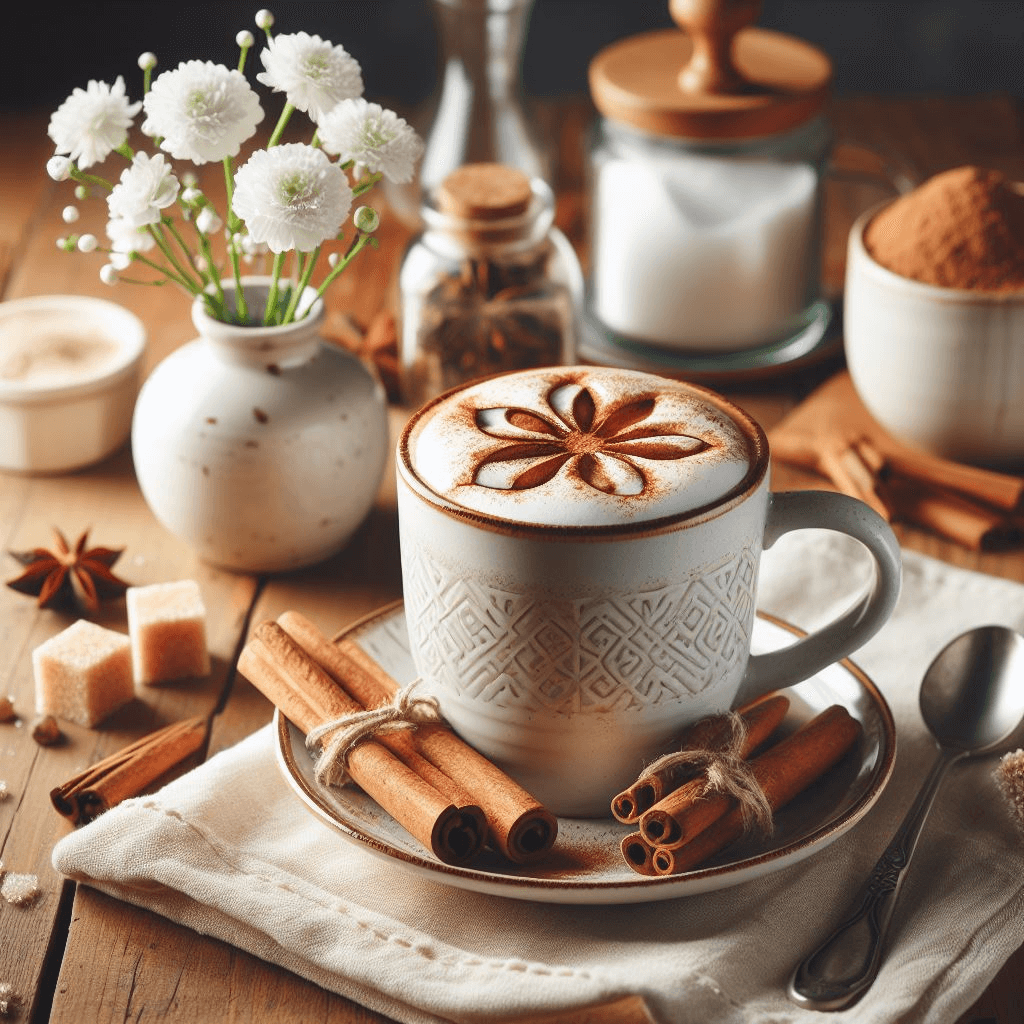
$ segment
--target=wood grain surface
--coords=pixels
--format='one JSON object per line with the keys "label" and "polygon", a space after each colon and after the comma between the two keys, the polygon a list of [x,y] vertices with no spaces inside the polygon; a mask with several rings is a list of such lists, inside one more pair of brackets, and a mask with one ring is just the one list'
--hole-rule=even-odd
{"label": "wood grain surface", "polygon": [[[389,476],[368,519],[343,553],[312,569],[264,579],[223,572],[201,563],[153,519],[136,485],[129,452],[122,451],[96,467],[63,477],[0,476],[0,547],[4,551],[48,544],[53,525],[72,535],[90,527],[95,543],[126,548],[117,570],[134,585],[189,577],[199,581],[206,601],[213,672],[200,683],[154,687],[95,731],[65,724],[66,743],[44,750],[28,735],[33,703],[30,650],[73,621],[67,614],[37,610],[32,600],[0,586],[0,693],[10,693],[22,717],[16,725],[0,725],[0,775],[12,796],[0,804],[0,858],[8,870],[36,874],[43,894],[32,908],[0,907],[0,983],[9,983],[20,1000],[15,1019],[60,1022],[265,1020],[365,1024],[387,1019],[231,947],[62,879],[49,865],[52,845],[70,826],[49,807],[49,790],[94,760],[167,721],[217,711],[206,756],[229,747],[270,720],[271,706],[233,668],[250,625],[290,608],[303,612],[328,633],[401,596],[394,480]],[[71,192],[46,178],[44,164],[51,151],[44,114],[0,115],[0,293],[3,299],[57,291],[111,297],[143,318],[149,331],[148,368],[193,336],[186,297],[168,288],[106,288],[98,279],[98,259],[59,252],[53,241],[67,230],[59,215]],[[1011,100],[999,96],[961,99],[858,98],[833,101],[831,114],[839,139],[869,145],[914,168],[920,177],[969,161],[1020,174],[1024,169],[1019,112]],[[547,103],[542,121],[560,140],[559,220],[584,257],[583,137],[592,111],[586,101]],[[329,292],[329,309],[348,312],[363,324],[394,296],[394,272],[408,236],[395,219],[385,216],[378,252],[359,262]],[[835,361],[754,385],[721,388],[769,428],[838,365]],[[846,233],[857,212],[882,194],[868,184],[839,181],[829,187],[825,273],[833,289],[841,286]],[[1024,552],[975,554],[917,531],[899,528],[903,545],[962,566],[1024,582]],[[1009,1024],[1024,1021],[1024,953],[1018,951],[963,1022],[983,1019]],[[638,998],[573,1016],[597,1024],[638,1024],[652,1019]],[[775,487],[822,486],[821,481],[778,467]],[[102,232],[102,204],[95,203],[75,228]],[[123,604],[107,606],[98,621],[123,630]],[[397,431],[406,413],[394,407],[391,426]],[[543,1017],[536,1024],[559,1024],[568,1017]]]}

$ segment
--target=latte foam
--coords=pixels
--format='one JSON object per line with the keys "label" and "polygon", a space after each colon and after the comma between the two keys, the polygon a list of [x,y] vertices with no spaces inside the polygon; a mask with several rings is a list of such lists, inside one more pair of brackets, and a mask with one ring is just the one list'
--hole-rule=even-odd
{"label": "latte foam", "polygon": [[676,381],[636,371],[601,367],[555,367],[494,377],[448,393],[418,411],[406,429],[399,449],[399,465],[407,481],[428,498],[468,512],[513,523],[555,527],[626,526],[696,513],[730,500],[762,475],[768,455],[763,433],[746,415],[709,391]]}

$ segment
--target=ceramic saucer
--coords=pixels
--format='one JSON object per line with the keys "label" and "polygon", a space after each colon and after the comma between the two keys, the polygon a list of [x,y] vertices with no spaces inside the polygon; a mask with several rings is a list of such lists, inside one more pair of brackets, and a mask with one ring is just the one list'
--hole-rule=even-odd
{"label": "ceramic saucer", "polygon": [[[764,876],[815,854],[856,824],[878,799],[892,772],[895,754],[895,730],[891,713],[881,693],[859,668],[845,660],[790,688],[791,708],[781,730],[788,733],[832,704],[841,704],[864,726],[860,743],[822,781],[777,813],[775,833],[769,840],[741,840],[699,869],[676,875],[652,877],[638,875],[624,863],[619,847],[620,839],[633,830],[613,820],[560,819],[558,841],[543,863],[526,867],[511,865],[487,850],[472,867],[452,867],[437,860],[357,787],[323,788],[314,781],[312,759],[305,749],[303,734],[280,713],[276,715],[277,759],[288,783],[302,803],[321,821],[363,849],[437,883],[510,898],[566,904],[635,903],[661,900],[712,891]],[[342,634],[362,646],[402,685],[415,679],[403,609],[400,603],[378,611]],[[770,650],[790,643],[799,631],[779,621],[759,615],[754,628],[754,651]]]}

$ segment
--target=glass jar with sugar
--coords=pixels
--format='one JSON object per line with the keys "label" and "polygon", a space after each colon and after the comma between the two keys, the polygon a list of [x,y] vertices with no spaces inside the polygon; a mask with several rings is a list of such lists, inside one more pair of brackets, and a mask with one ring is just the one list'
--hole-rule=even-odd
{"label": "glass jar with sugar", "polygon": [[831,78],[831,64],[826,54],[796,38],[752,27],[759,5],[753,0],[670,0],[670,11],[680,28],[645,33],[615,43],[594,57],[590,70],[591,93],[600,115],[590,150],[590,230],[591,264],[587,316],[601,347],[666,355],[674,353],[732,354],[756,349],[811,348],[827,332],[832,312],[821,291],[822,184],[833,136],[823,112]]}

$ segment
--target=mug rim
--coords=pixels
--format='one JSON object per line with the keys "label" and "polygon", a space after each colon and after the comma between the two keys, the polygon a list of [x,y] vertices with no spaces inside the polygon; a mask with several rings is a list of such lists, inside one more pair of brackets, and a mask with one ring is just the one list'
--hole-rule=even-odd
{"label": "mug rim", "polygon": [[[727,513],[744,502],[759,489],[768,476],[770,461],[769,443],[763,427],[743,409],[712,389],[688,381],[660,378],[674,386],[681,387],[697,394],[735,422],[746,440],[750,457],[747,471],[739,482],[714,501],[679,513],[635,522],[592,525],[558,525],[526,522],[472,510],[438,494],[422,479],[412,465],[410,444],[413,431],[432,409],[456,394],[480,383],[484,379],[491,380],[531,371],[513,370],[462,383],[430,399],[415,411],[404,426],[396,449],[398,476],[412,494],[429,506],[455,519],[476,527],[507,535],[549,540],[577,542],[636,539],[698,526]],[[627,371],[657,379],[660,375],[639,371]],[[620,368],[580,366],[584,370]],[[575,367],[566,366],[547,369],[569,371]]]}

